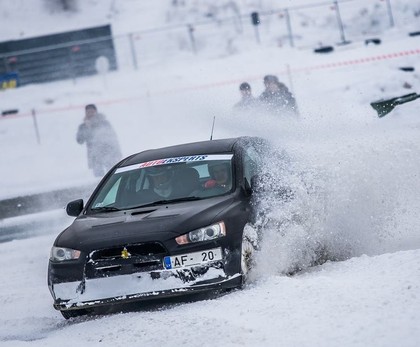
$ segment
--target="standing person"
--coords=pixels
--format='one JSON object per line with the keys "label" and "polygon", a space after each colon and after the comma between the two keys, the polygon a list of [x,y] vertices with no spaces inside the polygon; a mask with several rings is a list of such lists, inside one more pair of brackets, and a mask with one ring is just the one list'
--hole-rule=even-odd
{"label": "standing person", "polygon": [[297,105],[294,97],[285,85],[278,80],[277,76],[271,75],[266,75],[264,78],[265,91],[260,95],[259,99],[261,103],[265,109],[271,112],[278,114],[288,113],[291,114],[298,115]]}
{"label": "standing person", "polygon": [[235,104],[234,108],[238,110],[248,110],[256,106],[257,104],[257,100],[252,94],[251,87],[248,82],[244,82],[240,84],[239,89],[239,90],[241,94],[241,100],[237,103]]}
{"label": "standing person", "polygon": [[87,149],[88,167],[93,170],[94,177],[101,177],[115,164],[121,159],[122,155],[116,134],[110,123],[106,119],[104,115],[97,112],[97,108],[93,103],[85,106],[85,117],[83,123],[79,125],[76,137],[77,142],[80,144],[86,143]]}

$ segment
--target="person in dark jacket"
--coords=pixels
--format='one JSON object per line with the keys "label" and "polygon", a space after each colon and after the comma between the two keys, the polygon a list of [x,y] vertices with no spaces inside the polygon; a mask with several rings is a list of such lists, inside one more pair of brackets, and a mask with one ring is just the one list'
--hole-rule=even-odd
{"label": "person in dark jacket", "polygon": [[235,110],[248,110],[253,108],[257,106],[258,102],[258,101],[252,94],[251,87],[248,82],[244,82],[239,85],[239,90],[241,94],[241,100],[237,103],[234,106]]}
{"label": "person in dark jacket", "polygon": [[94,104],[90,104],[85,107],[85,117],[83,123],[79,125],[76,137],[77,142],[80,144],[86,143],[87,149],[88,167],[93,170],[94,177],[101,177],[115,164],[121,159],[122,155],[116,134],[110,123],[108,121],[103,114],[98,113],[96,106]]}
{"label": "person in dark jacket", "polygon": [[273,75],[266,75],[264,78],[265,91],[260,95],[259,100],[264,108],[268,111],[277,114],[291,114],[298,115],[297,105],[294,97],[285,85],[279,81],[277,77]]}

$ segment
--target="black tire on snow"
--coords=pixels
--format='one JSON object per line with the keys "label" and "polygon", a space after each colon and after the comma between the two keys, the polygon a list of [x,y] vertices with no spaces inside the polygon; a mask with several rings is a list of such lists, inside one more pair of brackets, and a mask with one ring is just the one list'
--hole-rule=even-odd
{"label": "black tire on snow", "polygon": [[252,237],[249,234],[248,230],[245,229],[242,237],[241,250],[240,266],[241,265],[240,271],[241,277],[242,275],[241,287],[243,287],[247,281],[250,272],[254,264],[254,255],[256,248],[252,241]]}

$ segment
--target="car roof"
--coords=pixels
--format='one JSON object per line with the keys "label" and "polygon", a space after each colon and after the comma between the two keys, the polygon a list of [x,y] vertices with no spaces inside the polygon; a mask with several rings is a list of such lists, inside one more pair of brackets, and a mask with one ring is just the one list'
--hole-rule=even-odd
{"label": "car roof", "polygon": [[252,141],[252,137],[242,136],[244,137],[229,138],[223,139],[202,141],[198,142],[181,144],[162,148],[147,150],[133,155],[123,160],[119,165],[120,167],[159,159],[202,154],[224,153],[233,152],[236,143]]}

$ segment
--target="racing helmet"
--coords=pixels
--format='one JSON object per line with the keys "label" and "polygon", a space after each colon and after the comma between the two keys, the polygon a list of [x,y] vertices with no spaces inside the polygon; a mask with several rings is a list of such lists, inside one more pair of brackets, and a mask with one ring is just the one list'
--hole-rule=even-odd
{"label": "racing helmet", "polygon": [[148,168],[146,173],[148,176],[152,186],[155,192],[162,196],[169,195],[171,191],[172,183],[173,171],[171,167],[167,165],[161,166],[156,166]]}

